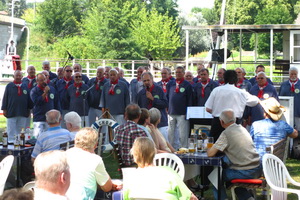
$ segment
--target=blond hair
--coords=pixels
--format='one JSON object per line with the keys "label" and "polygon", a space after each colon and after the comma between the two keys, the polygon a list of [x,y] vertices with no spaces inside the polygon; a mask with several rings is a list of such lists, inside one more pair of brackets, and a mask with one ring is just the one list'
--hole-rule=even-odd
{"label": "blond hair", "polygon": [[140,137],[136,138],[133,144],[133,146],[130,152],[133,155],[135,163],[140,167],[143,167],[147,165],[151,165],[153,163],[153,159],[156,153],[156,149],[154,144],[152,140],[146,137]]}
{"label": "blond hair", "polygon": [[76,133],[75,140],[75,147],[76,147],[88,150],[94,150],[94,148],[98,141],[98,133],[92,128],[88,127],[78,130],[80,131]]}

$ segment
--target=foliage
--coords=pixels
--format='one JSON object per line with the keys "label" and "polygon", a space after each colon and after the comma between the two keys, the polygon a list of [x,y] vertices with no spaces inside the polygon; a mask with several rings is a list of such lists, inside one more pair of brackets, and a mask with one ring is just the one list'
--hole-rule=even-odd
{"label": "foliage", "polygon": [[179,29],[177,27],[177,22],[170,17],[168,17],[167,12],[164,16],[154,9],[150,12],[146,11],[146,9],[142,9],[138,14],[138,18],[133,21],[131,35],[134,43],[135,43],[141,54],[140,57],[151,55],[154,59],[158,59],[162,60],[171,59],[173,54],[177,48],[181,46],[179,33]]}
{"label": "foliage", "polygon": [[[210,41],[209,35],[208,35],[207,31],[203,30],[190,30],[189,33],[189,53],[190,51],[192,55],[194,55],[198,53],[209,49]],[[180,27],[184,25],[191,26],[206,25],[206,21],[203,17],[201,12],[196,13],[194,12],[189,13],[191,14],[180,16],[179,19],[179,25]],[[181,37],[181,41],[184,45],[186,41],[186,35],[185,30],[181,29],[180,33]],[[185,44],[184,46],[180,48],[180,54],[183,58],[184,57],[185,53]]]}
{"label": "foliage", "polygon": [[134,2],[119,0],[99,0],[99,3],[91,8],[83,22],[83,33],[86,38],[90,41],[93,47],[98,49],[97,55],[91,55],[91,58],[118,59],[131,59],[137,57],[134,50],[134,45],[131,40],[129,36],[130,32],[130,25],[133,19],[137,16],[138,8],[134,6]]}
{"label": "foliage", "polygon": [[194,7],[193,9],[192,7],[191,13],[196,13],[194,14],[201,13],[203,17],[206,21],[207,24],[210,25],[214,25],[218,23],[218,20],[215,9],[213,8],[209,9],[211,8],[202,8]]}
{"label": "foliage", "polygon": [[79,25],[81,21],[83,8],[82,7],[79,0],[47,0],[41,4],[39,4],[38,9],[38,14],[37,18],[38,24],[37,24],[39,31],[45,34],[48,39],[48,41],[52,43],[54,41],[58,38],[68,36],[75,35],[81,30]]}
{"label": "foliage", "polygon": [[150,0],[146,1],[146,4],[145,4],[148,11],[155,10],[159,13],[163,15],[167,13],[169,17],[173,17],[174,21],[178,16],[178,12],[177,7],[178,7],[177,2],[177,0]]}

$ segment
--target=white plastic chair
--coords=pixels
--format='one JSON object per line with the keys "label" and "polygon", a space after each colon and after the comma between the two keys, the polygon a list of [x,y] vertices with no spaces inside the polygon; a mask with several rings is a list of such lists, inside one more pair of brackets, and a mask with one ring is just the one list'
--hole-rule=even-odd
{"label": "white plastic chair", "polygon": [[170,153],[158,153],[160,154],[156,154],[154,158],[154,165],[159,166],[167,166],[173,169],[179,174],[183,181],[184,178],[185,172],[185,170],[184,165],[182,161],[179,157],[174,154]]}
{"label": "white plastic chair", "polygon": [[2,195],[4,190],[5,184],[11,168],[14,160],[14,156],[10,155],[7,156],[1,161],[0,166],[0,195]]}
{"label": "white plastic chair", "polygon": [[277,157],[271,154],[265,154],[263,157],[263,171],[267,182],[271,189],[271,199],[278,200],[276,199],[285,200],[287,199],[287,193],[294,193],[298,195],[298,199],[300,199],[300,190],[287,188],[287,180],[294,185],[299,186],[300,186],[300,183],[297,182],[292,179],[283,162]]}
{"label": "white plastic chair", "polygon": [[24,190],[30,190],[34,191],[35,185],[35,181],[29,181],[31,182],[27,182],[23,187]]}

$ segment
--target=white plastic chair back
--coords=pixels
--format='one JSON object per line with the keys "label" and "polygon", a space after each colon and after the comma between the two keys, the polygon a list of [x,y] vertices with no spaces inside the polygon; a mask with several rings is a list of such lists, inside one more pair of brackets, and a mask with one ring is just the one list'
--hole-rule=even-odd
{"label": "white plastic chair back", "polygon": [[287,186],[287,180],[291,183],[297,186],[300,186],[300,183],[297,182],[292,179],[289,174],[284,164],[278,157],[271,154],[265,154],[263,157],[263,171],[267,182],[271,189],[271,199],[278,200],[276,199],[285,200],[287,199],[287,193],[295,193],[298,195],[298,199],[300,199],[300,191],[298,190],[292,189],[288,189]]}
{"label": "white plastic chair back", "polygon": [[31,182],[27,182],[23,187],[24,190],[30,190],[34,191],[35,185],[35,181],[29,181]]}
{"label": "white plastic chair back", "polygon": [[10,155],[8,156],[7,156],[1,161],[0,166],[0,195],[2,195],[4,190],[5,184],[11,168],[14,160],[14,156]]}
{"label": "white plastic chair back", "polygon": [[182,180],[184,179],[185,171],[184,165],[182,161],[179,157],[174,154],[170,153],[158,153],[160,154],[156,154],[154,158],[154,165],[159,166],[167,166],[175,170],[179,175],[182,179]]}

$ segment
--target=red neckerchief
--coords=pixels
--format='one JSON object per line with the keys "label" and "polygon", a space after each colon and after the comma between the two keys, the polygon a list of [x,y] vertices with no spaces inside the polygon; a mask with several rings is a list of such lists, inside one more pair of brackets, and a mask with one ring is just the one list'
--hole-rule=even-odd
{"label": "red neckerchief", "polygon": [[137,77],[137,80],[138,82],[141,81],[141,77]]}
{"label": "red neckerchief", "polygon": [[18,96],[21,96],[22,94],[21,88],[22,82],[18,82],[14,81],[13,82],[18,89]]}
{"label": "red neckerchief", "polygon": [[29,75],[27,77],[29,81],[28,86],[29,89],[33,88],[32,87],[32,81],[37,77],[35,76],[34,75],[32,79]]}
{"label": "red neckerchief", "polygon": [[110,90],[109,88],[109,93],[110,95],[114,95],[115,94],[114,89],[116,85],[117,83],[118,85],[118,79],[114,82],[110,81],[111,85]]}
{"label": "red neckerchief", "polygon": [[166,84],[167,86],[167,84],[170,80],[170,78],[169,78],[165,80],[161,80],[162,84],[162,88],[165,94],[167,91]]}
{"label": "red neckerchief", "polygon": [[179,79],[176,79],[176,87],[175,92],[178,93],[179,93],[179,86],[184,80],[184,78],[180,78],[182,79],[177,80]]}
{"label": "red neckerchief", "polygon": [[203,99],[205,96],[205,89],[206,87],[210,81],[210,79],[205,80],[207,81],[201,81],[202,88],[201,91],[201,95]]}
{"label": "red neckerchief", "polygon": [[289,82],[291,86],[290,91],[294,93],[295,91],[295,83],[296,85],[299,79],[298,78],[294,81],[293,81],[289,79]]}
{"label": "red neckerchief", "polygon": [[226,83],[223,81],[219,81],[219,86],[224,85]]}
{"label": "red neckerchief", "polygon": [[80,93],[80,87],[81,87],[83,83],[82,82],[78,83],[80,84],[74,83],[74,85],[76,88],[76,97],[79,97]]}
{"label": "red neckerchief", "polygon": [[63,89],[68,89],[69,85],[69,82],[72,81],[72,77],[71,76],[68,80],[66,77],[63,77],[63,78],[66,83],[65,88]]}
{"label": "red neckerchief", "polygon": [[240,88],[243,83],[244,79],[241,79],[241,81],[240,79],[236,85],[236,87]]}
{"label": "red neckerchief", "polygon": [[[148,107],[147,105],[148,110],[152,108],[153,102],[152,100],[148,99]],[[147,88],[147,91],[151,93],[152,93],[152,92],[154,88],[154,84],[150,87],[152,88]]]}
{"label": "red neckerchief", "polygon": [[[37,85],[39,89],[43,91],[44,92],[45,87],[43,87],[39,85]],[[48,103],[49,99],[48,100],[48,95],[47,95],[44,100],[45,100],[46,103]]]}
{"label": "red neckerchief", "polygon": [[97,76],[96,79],[95,88],[98,92],[100,89],[99,84],[104,81],[105,78],[103,77],[100,79],[99,80]]}
{"label": "red neckerchief", "polygon": [[261,87],[262,86],[257,86],[259,87],[259,91],[257,97],[261,99],[262,97],[263,99],[263,92],[264,94],[263,90],[268,84],[268,82],[265,83],[267,84],[265,84]]}
{"label": "red neckerchief", "polygon": [[46,83],[49,84],[50,83],[50,79],[48,79]]}

